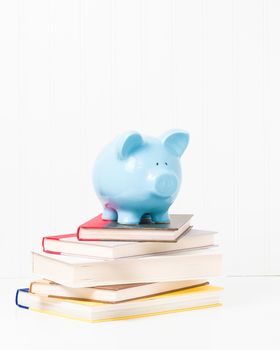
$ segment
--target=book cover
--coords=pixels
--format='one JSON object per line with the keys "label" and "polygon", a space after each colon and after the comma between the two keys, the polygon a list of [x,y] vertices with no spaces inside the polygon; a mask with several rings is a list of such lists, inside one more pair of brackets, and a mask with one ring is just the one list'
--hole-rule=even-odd
{"label": "book cover", "polygon": [[164,282],[129,284],[112,285],[83,288],[70,288],[60,284],[47,280],[32,281],[29,288],[30,293],[37,294],[43,296],[53,296],[53,297],[97,301],[109,303],[118,303],[126,301],[164,293],[182,289],[191,288],[209,284],[208,280],[203,279],[199,280],[178,281],[170,282]]}
{"label": "book cover", "polygon": [[196,279],[218,276],[221,272],[221,255],[218,249],[214,248],[200,248],[202,249],[186,250],[156,254],[138,257],[132,257],[112,260],[61,255],[53,255],[40,252],[33,252],[33,273],[41,277],[69,287],[88,287],[100,285],[105,285],[135,283],[160,282]]}
{"label": "book cover", "polygon": [[150,254],[187,249],[192,249],[202,247],[210,246],[215,244],[215,240],[216,232],[191,229],[186,232],[181,239],[176,242],[152,242],[118,241],[97,240],[91,241],[77,240],[77,234],[66,234],[51,236],[45,236],[42,240],[42,245],[43,251],[47,253],[60,255],[61,254],[81,256],[105,258],[108,259],[114,259],[133,256],[140,256]]}
{"label": "book cover", "polygon": [[[103,220],[101,214],[96,217],[79,226],[77,232],[77,238],[80,240],[87,240],[91,241],[97,239],[103,240],[140,241],[176,241],[181,234],[185,233],[190,226],[191,214],[170,214],[170,223],[154,223],[148,219],[143,219],[139,225],[123,225],[119,224],[115,221]],[[163,231],[164,235],[160,235]]]}
{"label": "book cover", "polygon": [[62,253],[61,251],[50,250],[46,249],[46,240],[50,240],[57,241],[68,239],[75,239],[77,238],[77,234],[76,233],[73,233],[69,234],[65,234],[50,236],[44,236],[42,239],[42,248],[45,253],[55,254],[59,254],[58,255]]}
{"label": "book cover", "polygon": [[57,316],[88,322],[98,322],[122,320],[133,318],[152,316],[170,313],[194,310],[212,307],[221,306],[220,295],[222,288],[210,285],[172,292],[154,296],[147,297],[137,300],[130,301],[120,304],[107,304],[99,302],[64,299],[52,297],[41,297],[30,293],[28,288],[19,289],[16,293],[16,305],[21,308]]}
{"label": "book cover", "polygon": [[154,230],[168,230],[175,231],[179,229],[183,225],[190,220],[193,215],[189,214],[170,214],[170,223],[154,223],[149,219],[144,219],[137,225],[126,225],[118,224],[117,221],[105,220],[102,219],[102,214],[101,214],[79,226],[78,231],[82,228],[99,229],[103,229],[134,230],[147,230],[145,229]]}

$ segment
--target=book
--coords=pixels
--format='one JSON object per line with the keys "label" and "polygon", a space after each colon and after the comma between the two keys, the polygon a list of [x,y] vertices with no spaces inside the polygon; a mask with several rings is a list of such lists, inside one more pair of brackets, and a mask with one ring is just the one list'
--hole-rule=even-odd
{"label": "book", "polygon": [[32,282],[29,287],[30,293],[38,294],[48,296],[89,300],[113,303],[116,303],[139,298],[150,295],[157,295],[169,291],[189,288],[193,288],[195,286],[199,286],[208,284],[207,280],[193,280],[183,281],[163,282],[149,283],[127,284],[102,286],[83,288],[71,288],[46,280]]}
{"label": "book", "polygon": [[205,249],[190,250],[148,255],[140,257],[133,257],[114,260],[105,260],[93,258],[84,258],[72,256],[54,255],[43,253],[33,252],[33,273],[38,275],[45,279],[74,288],[133,283],[163,282],[205,278],[205,276],[218,276],[221,272],[221,255],[216,248],[203,248]]}
{"label": "book", "polygon": [[76,300],[42,296],[30,293],[28,289],[19,289],[16,294],[16,304],[21,308],[58,316],[90,322],[95,322],[119,320],[175,312],[218,306],[221,305],[221,301],[220,296],[222,288],[213,286],[203,286],[199,287],[183,289],[179,291],[171,292],[117,304],[112,304],[97,302]]}
{"label": "book", "polygon": [[137,256],[170,251],[195,248],[210,246],[215,244],[215,232],[198,230],[191,229],[188,233],[184,235],[181,239],[176,242],[135,242],[128,241],[124,242],[118,241],[79,241],[76,234],[68,234],[43,237],[42,242],[43,251],[48,253],[57,254],[75,255],[93,257],[99,257],[103,258],[114,259],[133,256]]}
{"label": "book", "polygon": [[151,241],[176,242],[182,234],[184,234],[190,226],[192,215],[186,214],[170,214],[170,223],[154,223],[150,220],[146,219],[142,220],[139,225],[123,225],[119,224],[115,221],[103,220],[101,214],[96,217],[79,226],[77,232],[77,238],[80,240],[103,240],[118,241],[116,240],[125,241],[144,241],[148,242]]}

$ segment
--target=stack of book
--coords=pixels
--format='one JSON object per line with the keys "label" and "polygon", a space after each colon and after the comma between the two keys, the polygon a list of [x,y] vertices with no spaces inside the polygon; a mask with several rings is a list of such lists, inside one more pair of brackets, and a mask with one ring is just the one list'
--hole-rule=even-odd
{"label": "stack of book", "polygon": [[122,319],[216,306],[220,305],[220,296],[222,288],[210,285],[209,278],[221,276],[221,255],[215,242],[216,232],[196,230],[191,227],[191,215],[171,215],[170,224],[154,224],[147,218],[136,226],[121,225],[111,221],[103,221],[100,215],[77,228],[77,233],[42,237],[42,252],[32,252],[33,266],[33,273],[41,278],[32,282],[29,288],[19,289],[16,294],[16,304],[20,307],[49,314],[57,315],[92,322]]}

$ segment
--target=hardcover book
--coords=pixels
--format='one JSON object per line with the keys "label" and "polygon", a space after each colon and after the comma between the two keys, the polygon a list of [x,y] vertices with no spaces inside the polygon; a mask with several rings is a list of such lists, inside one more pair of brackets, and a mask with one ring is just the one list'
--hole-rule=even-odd
{"label": "hardcover book", "polygon": [[21,308],[27,309],[48,314],[90,322],[95,322],[119,320],[139,317],[150,316],[167,313],[191,310],[217,306],[221,305],[220,295],[222,288],[213,286],[202,286],[200,287],[184,289],[179,291],[171,292],[130,301],[124,303],[114,304],[76,300],[42,296],[30,293],[28,289],[19,289],[16,294],[16,304]]}
{"label": "hardcover book", "polygon": [[157,295],[165,292],[195,287],[208,284],[207,280],[198,280],[180,281],[168,282],[146,283],[131,284],[113,285],[84,288],[70,288],[45,279],[40,281],[35,281],[30,284],[29,293],[58,297],[86,300],[99,301],[112,303],[116,303],[139,298],[150,295]]}
{"label": "hardcover book", "polygon": [[38,275],[43,278],[74,288],[133,283],[163,282],[205,278],[221,274],[221,255],[216,248],[202,248],[204,249],[186,250],[137,257],[133,257],[113,260],[106,260],[91,258],[81,258],[73,256],[54,255],[43,253],[39,253],[33,252],[33,273]]}
{"label": "hardcover book", "polygon": [[188,233],[184,235],[181,239],[176,242],[134,242],[128,241],[124,242],[118,241],[79,241],[76,234],[69,234],[44,237],[42,241],[43,251],[47,253],[58,254],[74,255],[112,259],[134,256],[146,255],[149,254],[188,249],[203,247],[214,245],[215,241],[215,232],[198,230],[191,229]]}
{"label": "hardcover book", "polygon": [[123,225],[119,224],[115,221],[103,220],[101,215],[94,218],[79,226],[77,233],[77,238],[80,240],[111,240],[118,241],[116,240],[125,241],[144,241],[148,242],[151,241],[176,242],[182,234],[184,234],[190,226],[192,215],[186,214],[170,214],[170,223],[154,223],[147,219],[145,219],[138,225]]}

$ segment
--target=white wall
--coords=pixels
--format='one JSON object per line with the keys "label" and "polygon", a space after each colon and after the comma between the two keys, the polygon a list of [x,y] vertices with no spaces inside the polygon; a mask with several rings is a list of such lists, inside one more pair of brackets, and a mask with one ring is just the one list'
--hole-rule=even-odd
{"label": "white wall", "polygon": [[201,228],[219,230],[225,245],[226,273],[231,274],[280,274],[279,204],[280,190],[279,122],[280,114],[279,98],[280,88],[280,2],[276,0],[201,0],[47,0],[2,0],[0,4],[0,35],[1,197],[1,237],[0,276],[26,276],[31,270],[29,251],[42,235],[73,232],[79,224],[98,213],[101,208],[91,186],[90,170],[98,150],[116,134],[128,129],[136,129],[146,134],[158,135],[169,128],[187,128],[191,135],[191,142],[182,162],[184,179],[180,194],[172,208],[172,212],[190,212],[195,214],[194,224]]}

